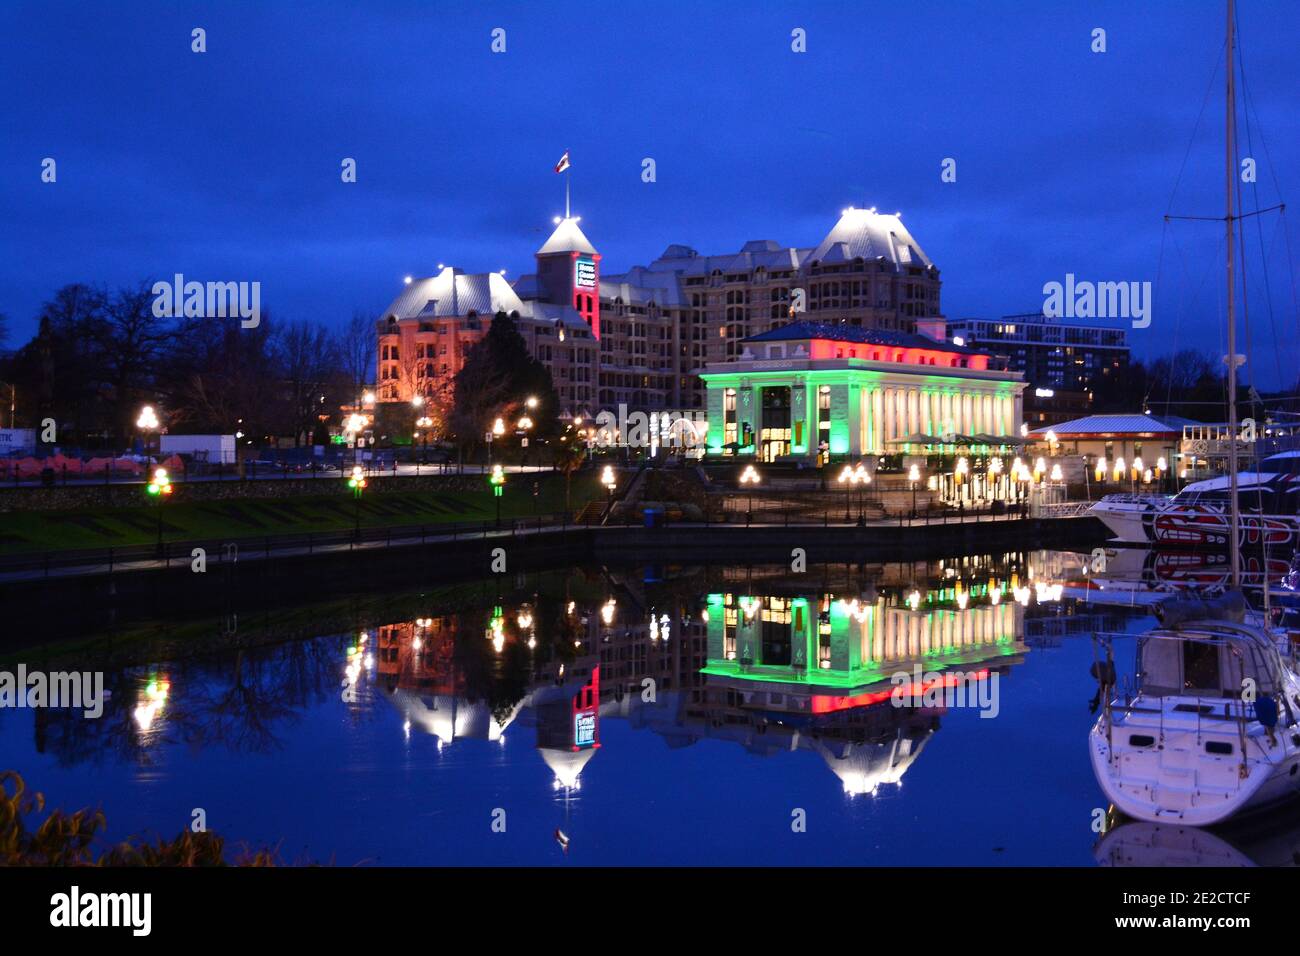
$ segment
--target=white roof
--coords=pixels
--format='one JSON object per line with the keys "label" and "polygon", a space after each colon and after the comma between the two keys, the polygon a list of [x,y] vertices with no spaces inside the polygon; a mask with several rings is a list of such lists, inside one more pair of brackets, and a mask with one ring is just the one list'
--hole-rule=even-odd
{"label": "white roof", "polygon": [[896,215],[881,214],[870,210],[850,208],[843,213],[834,227],[807,258],[825,263],[848,262],[854,259],[872,260],[883,259],[899,269],[911,266],[930,267],[931,262]]}
{"label": "white roof", "polygon": [[397,319],[428,318],[466,315],[471,312],[490,316],[500,311],[523,311],[523,303],[504,277],[497,273],[468,274],[454,267],[446,267],[436,276],[414,279],[382,314],[383,319],[394,315]]}
{"label": "white roof", "polygon": [[588,254],[596,254],[595,249],[581,230],[576,217],[569,217],[561,220],[552,234],[538,251],[537,255],[565,252],[578,252]]}

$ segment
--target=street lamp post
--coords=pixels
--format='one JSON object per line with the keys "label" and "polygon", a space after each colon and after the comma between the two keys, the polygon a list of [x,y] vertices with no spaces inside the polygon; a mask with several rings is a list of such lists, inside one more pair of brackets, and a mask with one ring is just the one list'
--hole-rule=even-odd
{"label": "street lamp post", "polygon": [[857,527],[865,527],[865,503],[864,499],[865,487],[871,483],[871,475],[866,469],[864,464],[860,462],[855,468],[853,474],[853,484],[861,486],[858,492],[858,512]]}
{"label": "street lamp post", "polygon": [[502,464],[498,464],[493,466],[489,481],[492,487],[496,505],[496,525],[499,529],[501,522],[501,501],[506,478]]}
{"label": "street lamp post", "polygon": [[359,540],[360,506],[362,491],[366,485],[366,479],[361,465],[354,465],[351,475],[348,481],[348,485],[352,490],[354,498],[354,540]]}
{"label": "street lamp post", "polygon": [[606,515],[608,516],[612,511],[612,504],[613,494],[617,484],[617,479],[611,465],[606,465],[602,473],[601,482],[607,490],[607,504]]}
{"label": "street lamp post", "polygon": [[[529,433],[534,426],[534,423],[531,417],[526,414],[519,419],[516,429],[516,434],[521,438],[521,454],[520,463],[521,469],[526,468],[527,450],[529,447]],[[537,399],[529,399],[529,401],[535,403]]]}
{"label": "street lamp post", "polygon": [[746,523],[748,525],[752,519],[753,487],[757,485],[760,481],[760,475],[752,463],[746,466],[739,479],[740,485],[744,488],[749,488]]}
{"label": "street lamp post", "polygon": [[494,439],[504,435],[505,429],[504,421],[501,417],[497,417],[491,429],[486,436],[488,446],[489,458],[489,468],[493,463],[493,451]]}
{"label": "street lamp post", "polygon": [[[416,429],[421,427],[420,423],[426,419],[421,410],[425,403],[424,397],[420,394],[414,394],[411,399],[411,405],[415,412],[414,425],[412,432],[411,451],[411,456],[414,461],[416,458],[416,447],[419,433]],[[396,463],[396,451],[394,451],[394,463]]]}
{"label": "street lamp post", "polygon": [[917,485],[921,477],[918,467],[914,462],[909,469],[908,478],[911,487],[912,499],[911,512],[909,520],[915,520],[917,513],[917,503],[916,499]]}
{"label": "street lamp post", "polygon": [[414,437],[421,439],[421,451],[416,463],[418,476],[420,465],[427,460],[428,431],[432,428],[433,422],[431,417],[425,415],[420,417],[416,421],[416,426],[422,430],[420,432],[416,432]]}
{"label": "street lamp post", "polygon": [[160,467],[155,470],[152,481],[147,485],[146,490],[149,495],[156,497],[158,502],[157,515],[157,549],[159,558],[163,557],[163,526],[162,503],[165,497],[170,495],[173,489],[166,469]]}
{"label": "street lamp post", "polygon": [[137,428],[144,436],[144,452],[147,457],[149,444],[149,432],[159,429],[159,421],[152,405],[144,405],[141,410],[135,424]]}

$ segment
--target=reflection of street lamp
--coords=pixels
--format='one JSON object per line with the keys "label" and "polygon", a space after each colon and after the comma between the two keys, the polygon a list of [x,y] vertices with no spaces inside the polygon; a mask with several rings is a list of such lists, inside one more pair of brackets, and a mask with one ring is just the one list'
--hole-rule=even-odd
{"label": "reflection of street lamp", "polygon": [[739,484],[749,490],[748,500],[747,525],[752,517],[753,487],[757,485],[760,481],[760,476],[756,468],[751,464],[746,466],[739,479]]}

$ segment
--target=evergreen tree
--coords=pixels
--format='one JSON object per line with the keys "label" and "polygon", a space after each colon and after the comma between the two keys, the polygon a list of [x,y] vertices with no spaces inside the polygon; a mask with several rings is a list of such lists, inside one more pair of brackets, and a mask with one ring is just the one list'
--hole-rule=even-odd
{"label": "evergreen tree", "polygon": [[[493,318],[486,336],[471,348],[455,381],[452,425],[460,440],[478,441],[498,417],[505,418],[508,434],[525,413],[533,422],[529,438],[549,438],[558,432],[559,402],[547,368],[532,356],[513,316],[499,311]],[[528,398],[537,399],[536,407],[528,408]]]}

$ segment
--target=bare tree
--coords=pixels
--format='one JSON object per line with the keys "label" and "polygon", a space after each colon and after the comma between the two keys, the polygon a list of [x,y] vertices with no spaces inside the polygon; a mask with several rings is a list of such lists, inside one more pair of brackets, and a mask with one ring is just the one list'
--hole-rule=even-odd
{"label": "bare tree", "polygon": [[343,371],[348,379],[354,401],[359,399],[364,388],[373,382],[377,363],[377,331],[375,318],[361,311],[355,311],[338,338],[338,351]]}
{"label": "bare tree", "polygon": [[339,341],[322,326],[297,320],[283,327],[279,336],[278,355],[284,381],[286,410],[285,417],[293,432],[295,447],[304,441],[310,443],[320,415],[329,409],[328,397],[338,364]]}

